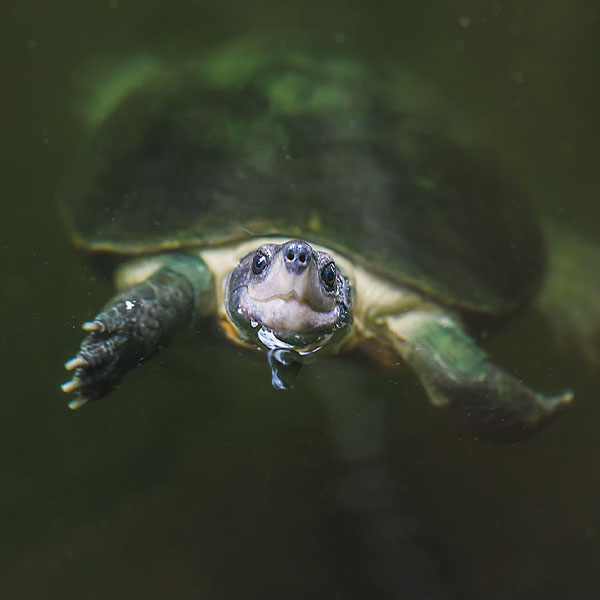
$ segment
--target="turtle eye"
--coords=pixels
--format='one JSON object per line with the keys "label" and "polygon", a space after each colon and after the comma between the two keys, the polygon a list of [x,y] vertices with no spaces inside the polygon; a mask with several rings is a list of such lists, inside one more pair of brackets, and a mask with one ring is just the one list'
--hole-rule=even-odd
{"label": "turtle eye", "polygon": [[336,280],[336,270],[335,265],[332,261],[324,266],[321,272],[321,278],[324,285],[327,290],[332,290]]}
{"label": "turtle eye", "polygon": [[252,270],[254,274],[258,275],[263,272],[267,265],[267,260],[266,255],[259,251],[255,255],[252,264]]}

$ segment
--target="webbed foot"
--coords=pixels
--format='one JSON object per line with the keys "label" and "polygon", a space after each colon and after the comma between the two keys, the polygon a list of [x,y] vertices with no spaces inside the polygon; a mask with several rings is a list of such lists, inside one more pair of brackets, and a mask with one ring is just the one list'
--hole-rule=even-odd
{"label": "webbed foot", "polygon": [[388,317],[386,321],[393,344],[405,360],[415,371],[433,403],[439,406],[447,405],[452,409],[477,432],[499,438],[519,438],[554,416],[573,400],[573,394],[568,392],[554,396],[546,396],[532,389],[489,360],[488,355],[463,330],[454,320],[441,314],[425,311],[414,311],[401,316]]}
{"label": "webbed foot", "polygon": [[181,330],[189,325],[198,311],[207,310],[212,306],[214,289],[212,276],[204,263],[199,259],[183,255],[171,255],[166,259],[165,264],[144,281],[129,288],[112,299],[92,321],[84,323],[82,327],[87,333],[75,357],[65,362],[65,368],[73,373],[72,379],[61,386],[64,392],[77,394],[69,403],[70,408],[75,409],[110,392],[119,382],[126,372],[154,354],[158,349],[167,345]]}
{"label": "webbed foot", "polygon": [[73,372],[73,378],[60,386],[65,393],[76,393],[75,397],[68,404],[69,408],[76,409],[91,401],[106,395],[116,385],[127,370],[132,366],[133,356],[129,361],[125,351],[131,328],[126,318],[115,319],[120,307],[117,303],[111,310],[99,313],[94,320],[83,324],[82,329],[89,333],[84,339],[76,356],[65,363],[66,370]]}

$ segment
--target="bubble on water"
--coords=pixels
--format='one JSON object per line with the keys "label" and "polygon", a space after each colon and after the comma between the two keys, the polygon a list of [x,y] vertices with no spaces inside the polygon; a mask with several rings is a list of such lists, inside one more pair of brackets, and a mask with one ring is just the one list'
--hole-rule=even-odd
{"label": "bubble on water", "polygon": [[332,334],[328,334],[321,337],[311,343],[303,343],[300,337],[298,343],[294,344],[283,340],[278,337],[273,330],[262,325],[257,331],[257,337],[261,344],[268,350],[275,350],[279,349],[286,350],[293,350],[303,357],[314,354],[320,350],[332,336]]}
{"label": "bubble on water", "polygon": [[281,340],[276,336],[272,330],[264,326],[263,326],[257,331],[258,338],[263,345],[269,350],[280,349],[291,349],[294,347],[292,345]]}

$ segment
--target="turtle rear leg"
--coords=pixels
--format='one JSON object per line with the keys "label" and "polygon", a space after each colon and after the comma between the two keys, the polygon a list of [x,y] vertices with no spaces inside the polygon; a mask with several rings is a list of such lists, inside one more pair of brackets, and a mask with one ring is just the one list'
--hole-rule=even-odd
{"label": "turtle rear leg", "polygon": [[553,416],[574,398],[570,392],[555,396],[546,396],[533,390],[489,360],[488,355],[464,331],[456,321],[442,314],[423,310],[409,312],[401,316],[391,316],[384,319],[392,343],[403,358],[415,371],[426,390],[433,404],[449,406],[477,431],[490,435],[502,437],[520,436]]}
{"label": "turtle rear leg", "polygon": [[83,324],[83,329],[88,333],[82,342],[78,353],[65,364],[66,369],[73,372],[73,378],[61,386],[65,393],[75,392],[76,396],[69,402],[69,407],[74,409],[105,395],[119,382],[126,372],[171,342],[178,333],[191,324],[197,314],[209,311],[214,303],[214,284],[212,275],[201,259],[183,255],[167,255],[161,259],[162,265],[146,279],[124,290],[112,298],[92,320]]}

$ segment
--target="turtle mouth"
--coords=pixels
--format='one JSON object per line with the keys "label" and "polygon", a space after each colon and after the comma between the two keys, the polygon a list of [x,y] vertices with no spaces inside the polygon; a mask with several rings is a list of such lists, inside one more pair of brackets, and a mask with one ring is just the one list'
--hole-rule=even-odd
{"label": "turtle mouth", "polygon": [[265,297],[255,297],[249,286],[243,285],[232,292],[237,296],[236,302],[238,314],[257,326],[263,326],[283,335],[291,332],[302,334],[314,333],[319,334],[334,329],[340,318],[338,306],[334,303],[333,309],[323,311],[322,307],[316,306],[300,294],[294,290],[284,294],[276,294]]}

